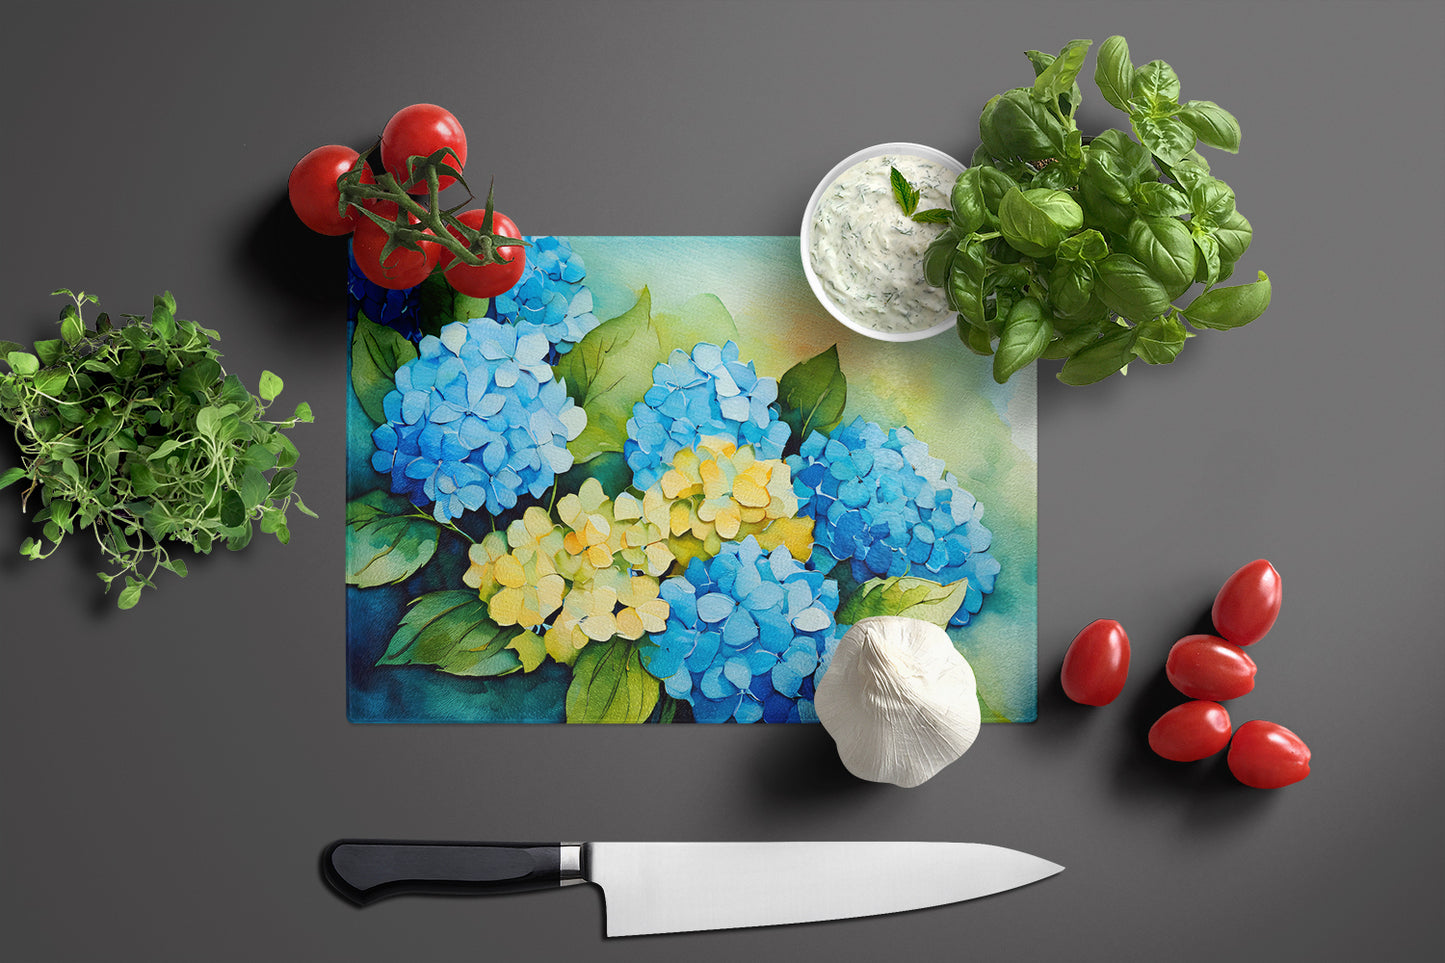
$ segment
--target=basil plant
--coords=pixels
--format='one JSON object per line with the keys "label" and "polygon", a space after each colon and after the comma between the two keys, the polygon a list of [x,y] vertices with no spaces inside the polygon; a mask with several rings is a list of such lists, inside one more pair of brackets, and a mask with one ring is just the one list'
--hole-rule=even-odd
{"label": "basil plant", "polygon": [[[1211,172],[1198,144],[1237,153],[1241,137],[1237,120],[1210,100],[1179,102],[1180,83],[1173,69],[1161,60],[1134,67],[1124,37],[1112,36],[1099,47],[1094,80],[1105,100],[1128,116],[1131,133],[1110,129],[1086,141],[1073,119],[1082,99],[1077,79],[1093,41],[1073,40],[1056,56],[1028,51],[1036,76],[1033,85],[1006,91],[986,103],[980,118],[980,146],[953,187],[948,227],[926,252],[923,265],[928,284],[944,288],[962,339],[976,353],[993,356],[993,375],[1000,384],[1037,359],[1063,360],[1059,380],[1077,386],[1103,380],[1136,359],[1152,365],[1173,362],[1195,328],[1228,329],[1247,324],[1262,314],[1270,302],[1270,281],[1262,270],[1254,282],[1221,288],[1251,243],[1252,225],[1236,208],[1234,192]],[[1205,288],[1181,307],[1177,302],[1198,283]]]}

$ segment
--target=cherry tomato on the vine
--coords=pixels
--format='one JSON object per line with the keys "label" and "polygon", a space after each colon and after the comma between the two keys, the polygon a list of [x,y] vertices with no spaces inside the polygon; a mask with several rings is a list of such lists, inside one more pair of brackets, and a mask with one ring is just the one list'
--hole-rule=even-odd
{"label": "cherry tomato on the vine", "polygon": [[1258,559],[1242,567],[1230,576],[1218,592],[1212,608],[1212,620],[1217,632],[1228,641],[1241,646],[1251,645],[1264,637],[1273,625],[1280,611],[1282,598],[1282,582],[1279,574],[1268,560]]}
{"label": "cherry tomato on the vine", "polygon": [[[353,238],[353,255],[362,273],[375,284],[388,289],[401,289],[413,287],[426,279],[437,265],[440,248],[434,243],[421,242],[421,252],[398,246],[382,263],[380,258],[387,241],[387,232],[364,215],[359,215]],[[369,208],[384,219],[395,219],[398,205],[390,201],[380,200],[368,204]]]}
{"label": "cherry tomato on the vine", "polygon": [[1275,723],[1257,720],[1252,720],[1241,725],[1235,734],[1227,758],[1229,768],[1239,781],[1254,788],[1279,788],[1299,781],[1309,776],[1311,752],[1300,737],[1288,729]]}
{"label": "cherry tomato on the vine", "polygon": [[[337,180],[354,165],[359,155],[357,151],[344,145],[326,145],[310,151],[294,167],[288,178],[288,195],[293,209],[303,223],[312,230],[325,235],[337,236],[352,233],[360,216],[350,211],[345,217],[338,212],[340,197]],[[369,168],[363,168],[360,179],[365,183],[373,183],[374,179]]]}
{"label": "cherry tomato on the vine", "polygon": [[1121,693],[1127,677],[1130,657],[1130,647],[1127,635],[1118,621],[1102,619],[1091,623],[1079,632],[1066,652],[1061,671],[1061,680],[1065,693],[1071,700],[1086,705],[1101,706],[1110,703]]}
{"label": "cherry tomato on the vine", "polygon": [[1175,643],[1167,656],[1166,673],[1171,684],[1183,694],[1193,699],[1223,701],[1240,697],[1254,689],[1257,664],[1240,648],[1218,637],[1200,634],[1187,636]]}
{"label": "cherry tomato on the vine", "polygon": [[1153,725],[1148,734],[1149,747],[1161,757],[1174,761],[1187,762],[1202,759],[1221,751],[1230,742],[1231,724],[1227,710],[1216,702],[1197,700],[1177,706],[1163,714]]}
{"label": "cherry tomato on the vine", "polygon": [[[507,263],[489,264],[477,266],[464,264],[448,267],[456,257],[443,247],[438,264],[453,288],[462,294],[477,298],[491,298],[510,290],[521,278],[526,262],[524,245],[499,246],[498,253],[501,257],[510,259]],[[514,222],[505,215],[494,212],[491,233],[520,239],[521,234]],[[486,210],[472,209],[457,215],[457,220],[470,228],[481,230]],[[461,233],[449,227],[452,234],[462,241]]]}
{"label": "cherry tomato on the vine", "polygon": [[[460,171],[467,159],[467,142],[465,132],[456,117],[444,108],[431,104],[415,104],[400,110],[389,120],[383,131],[380,144],[381,161],[386,170],[394,176],[399,184],[410,193],[427,194],[428,186],[424,178],[408,186],[408,159],[414,156],[426,157],[443,148],[451,148],[456,154],[455,158],[447,157],[446,162]],[[439,188],[444,189],[456,181],[449,174],[439,177]]]}

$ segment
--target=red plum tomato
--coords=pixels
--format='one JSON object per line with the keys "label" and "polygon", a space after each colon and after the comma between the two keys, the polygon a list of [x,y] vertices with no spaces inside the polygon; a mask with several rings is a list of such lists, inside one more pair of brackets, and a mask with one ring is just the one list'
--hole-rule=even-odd
{"label": "red plum tomato", "polygon": [[[399,185],[411,193],[427,194],[428,186],[424,179],[408,187],[408,159],[414,156],[426,157],[443,148],[451,148],[457,157],[447,157],[445,163],[460,171],[467,159],[467,142],[465,132],[456,117],[444,108],[431,104],[414,104],[399,111],[389,120],[383,131],[380,143],[381,160],[385,169],[395,177]],[[439,178],[439,188],[444,189],[456,181],[452,176],[444,175]]]}
{"label": "red plum tomato", "polygon": [[1254,788],[1278,788],[1297,782],[1309,776],[1311,753],[1304,741],[1291,730],[1272,722],[1254,720],[1242,724],[1234,736],[1227,758],[1228,767],[1239,781]]}
{"label": "red plum tomato", "polygon": [[[525,246],[499,246],[498,253],[502,258],[511,259],[505,263],[475,266],[462,264],[447,268],[456,257],[444,247],[441,252],[439,264],[453,288],[462,294],[477,298],[491,298],[510,290],[521,278],[526,263]],[[494,212],[491,233],[520,239],[521,235],[515,223],[505,215]],[[457,220],[471,228],[481,231],[485,210],[469,210],[457,216]],[[459,231],[449,227],[453,235],[463,241]]]}
{"label": "red plum tomato", "polygon": [[[340,195],[337,182],[357,161],[359,152],[343,145],[326,145],[310,151],[293,168],[288,179],[288,195],[293,209],[304,224],[313,231],[326,235],[337,236],[352,233],[358,217],[352,212],[344,216],[339,213]],[[361,178],[363,183],[374,183],[370,168],[363,168]]]}
{"label": "red plum tomato", "polygon": [[[387,289],[405,289],[419,284],[429,276],[437,264],[439,252],[437,245],[423,241],[419,252],[398,246],[382,263],[381,254],[387,242],[386,231],[363,215],[358,220],[353,239],[353,255],[362,273],[375,284]],[[396,203],[389,201],[377,201],[368,207],[384,219],[394,219],[397,212]]]}
{"label": "red plum tomato", "polygon": [[1166,673],[1170,683],[1184,695],[1196,700],[1223,701],[1240,697],[1253,690],[1257,668],[1256,663],[1240,648],[1218,637],[1200,634],[1187,636],[1175,643],[1167,656]]}
{"label": "red plum tomato", "polygon": [[1255,644],[1267,634],[1275,622],[1281,608],[1282,586],[1280,575],[1268,560],[1259,559],[1244,566],[1230,576],[1218,593],[1212,606],[1212,620],[1218,634],[1228,641],[1240,646]]}
{"label": "red plum tomato", "polygon": [[1085,705],[1100,706],[1109,704],[1120,694],[1126,681],[1130,658],[1130,646],[1127,634],[1117,621],[1101,618],[1083,628],[1071,643],[1063,661],[1061,679],[1065,693],[1071,700]]}
{"label": "red plum tomato", "polygon": [[1229,743],[1232,729],[1228,711],[1216,702],[1196,700],[1175,707],[1164,713],[1149,730],[1148,741],[1150,748],[1162,758],[1180,762],[1196,761],[1218,753]]}

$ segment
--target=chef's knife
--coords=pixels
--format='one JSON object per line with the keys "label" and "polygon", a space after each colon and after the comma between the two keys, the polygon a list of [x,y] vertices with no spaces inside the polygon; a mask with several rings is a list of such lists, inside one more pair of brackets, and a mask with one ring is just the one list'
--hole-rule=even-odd
{"label": "chef's knife", "polygon": [[619,936],[797,923],[899,912],[971,899],[1026,885],[1060,872],[1064,867],[1025,853],[991,845],[953,842],[595,843],[568,844],[341,840],[327,847],[321,860],[326,881],[346,898],[363,905],[393,894],[507,894],[590,881],[604,890],[607,936]]}

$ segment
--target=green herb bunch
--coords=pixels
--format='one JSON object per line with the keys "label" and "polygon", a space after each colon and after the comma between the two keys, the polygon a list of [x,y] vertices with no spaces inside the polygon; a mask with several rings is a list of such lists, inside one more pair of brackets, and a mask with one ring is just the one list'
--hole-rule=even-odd
{"label": "green herb bunch", "polygon": [[285,515],[290,506],[315,517],[295,493],[297,449],[283,431],[313,419],[309,405],[301,402],[287,419],[267,420],[267,409],[283,389],[282,379],[267,370],[260,375],[260,397],[252,395],[237,376],[225,374],[212,342],[220,336],[214,331],[175,317],[175,301],[169,292],[156,298],[150,318],[128,315],[120,327],[100,313],[92,330],[86,327],[80,309],[95,296],[62,290],[73,301],[60,313],[60,338],[35,342],[33,354],[14,342],[0,342],[0,354],[11,371],[0,374],[0,417],[13,426],[23,465],[0,472],[0,488],[23,481],[22,511],[34,496],[41,504],[33,519],[44,525],[42,539],[26,538],[20,552],[33,560],[50,557],[66,536],[88,528],[98,542],[104,565],[119,571],[97,573],[107,589],[123,575],[118,607],[132,608],[161,568],[185,577],[185,561],[172,555],[176,542],[204,555],[220,540],[234,551],[246,547],[256,524],[283,543],[290,539]]}
{"label": "green herb bunch", "polygon": [[[976,353],[994,356],[994,377],[1000,384],[1036,359],[1064,360],[1057,377],[1066,384],[1083,385],[1106,378],[1136,359],[1151,364],[1172,363],[1193,333],[1186,328],[1230,329],[1252,322],[1269,306],[1270,282],[1262,270],[1254,283],[1220,288],[1252,241],[1252,225],[1236,208],[1234,192],[1211,172],[1198,143],[1237,153],[1242,135],[1235,117],[1211,101],[1179,102],[1180,84],[1174,70],[1161,60],[1134,67],[1124,37],[1112,36],[1099,47],[1094,80],[1106,101],[1128,115],[1133,137],[1121,130],[1107,130],[1087,142],[1073,120],[1082,98],[1077,79],[1093,41],[1073,40],[1056,56],[1029,50],[1035,83],[997,95],[984,106],[979,123],[981,145],[952,190],[949,226],[925,253],[924,268],[928,284],[945,288],[962,340]],[[1174,304],[1197,282],[1206,289],[1182,308]]]}

